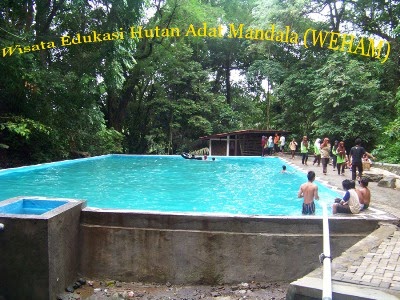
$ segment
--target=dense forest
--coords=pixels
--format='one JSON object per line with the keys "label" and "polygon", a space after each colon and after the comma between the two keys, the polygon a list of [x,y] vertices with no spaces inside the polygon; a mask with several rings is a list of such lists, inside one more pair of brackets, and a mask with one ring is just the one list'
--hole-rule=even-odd
{"label": "dense forest", "polygon": [[108,153],[173,154],[202,147],[199,137],[211,134],[243,129],[265,129],[288,130],[298,140],[304,135],[344,140],[350,147],[356,137],[361,137],[368,151],[373,153],[380,162],[400,163],[400,24],[400,1],[382,0],[337,1],[333,0],[54,0],[5,0],[0,2],[0,71],[0,150],[1,168],[64,159],[86,154],[97,155]]}

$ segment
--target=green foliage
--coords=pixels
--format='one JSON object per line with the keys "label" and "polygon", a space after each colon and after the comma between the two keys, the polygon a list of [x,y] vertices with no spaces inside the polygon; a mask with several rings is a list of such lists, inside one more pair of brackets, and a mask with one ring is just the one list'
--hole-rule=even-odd
{"label": "green foliage", "polygon": [[34,120],[17,116],[0,117],[0,138],[3,142],[0,147],[6,150],[8,162],[11,166],[23,164],[27,162],[37,162],[50,161],[58,158],[47,150],[52,149],[52,139],[54,132],[47,126]]}
{"label": "green foliage", "polygon": [[[313,84],[315,80],[314,70],[311,67],[306,69],[295,70],[275,89],[274,96],[276,94],[277,102],[281,103],[283,119],[274,121],[275,123],[279,122],[280,126],[284,126],[285,129],[294,133],[299,137],[305,135],[309,135],[312,129],[312,125],[316,118],[315,114],[313,113],[314,109],[312,100]],[[276,112],[272,112],[275,119],[280,115]]]}
{"label": "green foliage", "polygon": [[[8,75],[0,77],[0,136],[2,145],[8,146],[6,153],[12,164],[32,163],[69,158],[71,151],[80,151],[89,152],[93,155],[114,152],[121,152],[123,135],[111,128],[107,128],[104,114],[100,111],[106,92],[121,92],[125,78],[121,74],[132,68],[135,62],[133,55],[136,43],[135,39],[125,39],[112,42],[90,43],[20,54],[5,57],[0,60],[0,72]],[[1,18],[0,23],[0,48],[9,47],[13,45],[30,45],[44,41],[58,41],[62,35],[90,34],[93,29],[99,32],[119,31],[121,27],[128,28],[139,19],[143,1],[97,1],[91,2],[75,0],[60,2],[51,9],[44,2],[8,1],[0,3]]]}
{"label": "green foliage", "polygon": [[10,135],[18,135],[28,140],[33,131],[48,135],[50,131],[48,127],[36,121],[18,116],[13,116],[7,117],[0,118],[0,131],[7,130]]}
{"label": "green foliage", "polygon": [[[282,1],[274,0],[220,0],[216,1],[176,0],[156,1],[106,0],[84,1],[80,0],[62,1],[52,8],[43,2],[16,1],[0,2],[0,49],[18,44],[25,46],[44,41],[57,40],[64,35],[90,34],[93,30],[104,33],[123,30],[126,38],[117,40],[82,44],[3,57],[0,61],[0,107],[0,149],[14,155],[13,159],[28,163],[69,158],[71,151],[88,152],[93,155],[117,152],[171,154],[205,147],[197,138],[206,135],[240,129],[267,128],[288,130],[297,140],[303,135],[338,138],[352,140],[359,135],[382,161],[397,161],[399,146],[399,111],[395,106],[400,77],[399,66],[395,59],[400,51],[397,37],[400,5],[396,2],[384,2],[358,1],[348,2],[305,0]],[[322,30],[357,29],[357,35],[373,35],[389,40],[392,46],[390,59],[384,64],[364,57],[312,47],[306,50],[303,46],[279,42],[241,39],[183,36],[190,23],[199,29],[205,22],[209,28],[231,23],[260,28],[268,28],[274,23],[277,29],[287,27],[300,34],[310,27]],[[129,27],[141,25],[145,28],[181,28],[181,37],[153,37],[129,38]],[[144,6],[152,8],[153,16],[143,15]],[[327,12],[316,20],[309,12]]]}
{"label": "green foliage", "polygon": [[85,147],[90,153],[92,155],[99,155],[111,153],[122,153],[123,149],[122,145],[124,137],[121,133],[113,129],[109,129],[103,124],[100,130],[96,132],[95,136],[91,139],[87,141],[87,147]]}
{"label": "green foliage", "polygon": [[390,123],[385,129],[382,136],[380,138],[381,143],[377,145],[375,150],[373,151],[373,155],[377,157],[381,161],[389,163],[395,163],[400,164],[400,155],[399,157],[400,149],[400,119],[396,119],[395,121]]}
{"label": "green foliage", "polygon": [[205,118],[201,116],[193,116],[188,119],[188,130],[192,131],[194,135],[200,136],[204,135],[208,135],[212,133],[212,124]]}
{"label": "green foliage", "polygon": [[396,107],[397,112],[397,116],[395,120],[389,123],[384,129],[383,134],[379,136],[379,143],[377,146],[375,151],[372,153],[381,160],[390,163],[400,163],[400,102],[400,88],[396,97],[398,101]]}
{"label": "green foliage", "polygon": [[209,74],[196,59],[197,55],[191,44],[180,40],[176,43],[155,49],[151,59],[140,61],[135,68],[140,75],[141,80],[137,82],[135,89],[139,91],[128,107],[128,113],[125,125],[125,135],[128,152],[139,153],[148,153],[169,154],[179,152],[183,149],[190,149],[199,136],[207,135],[219,130],[225,130],[231,126],[234,113],[224,100],[224,97],[211,91],[211,83],[208,78]]}
{"label": "green foliage", "polygon": [[165,133],[160,130],[156,129],[152,130],[151,134],[146,135],[145,137],[147,145],[147,151],[145,151],[149,154],[156,154],[163,155],[168,153],[168,149],[169,147],[167,142],[165,142],[169,139],[165,136]]}
{"label": "green foliage", "polygon": [[354,140],[357,137],[361,137],[365,141],[371,143],[375,143],[383,126],[386,115],[381,115],[379,111],[388,111],[390,105],[390,101],[382,101],[387,95],[380,90],[379,82],[373,75],[366,63],[351,59],[344,55],[331,54],[327,62],[317,71],[317,79],[314,85],[314,90],[312,94],[314,101],[316,119],[313,124],[314,129],[313,134],[317,136],[333,136],[337,138]]}

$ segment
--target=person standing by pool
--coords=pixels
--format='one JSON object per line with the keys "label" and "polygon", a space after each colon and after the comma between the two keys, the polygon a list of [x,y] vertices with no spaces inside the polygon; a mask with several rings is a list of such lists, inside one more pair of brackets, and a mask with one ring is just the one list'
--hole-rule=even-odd
{"label": "person standing by pool", "polygon": [[309,148],[309,144],[307,136],[303,136],[302,143],[301,141],[300,147],[300,151],[302,155],[302,163],[303,165],[307,165],[308,155]]}
{"label": "person standing by pool", "polygon": [[261,152],[261,156],[264,157],[266,148],[266,137],[263,135],[261,139],[261,145],[262,149]]}
{"label": "person standing by pool", "polygon": [[315,172],[313,171],[309,171],[307,175],[308,181],[308,182],[301,185],[298,194],[298,198],[304,198],[302,209],[302,214],[307,215],[314,215],[315,213],[315,206],[314,199],[319,200],[318,190],[318,186],[312,182],[315,180]]}
{"label": "person standing by pool", "polygon": [[340,141],[340,142],[335,152],[336,152],[336,164],[338,175],[340,175],[344,176],[345,168],[348,160],[346,150],[344,146],[344,141]]}
{"label": "person standing by pool", "polygon": [[274,140],[274,152],[277,153],[279,152],[279,145],[280,137],[278,133],[275,133]]}
{"label": "person standing by pool", "polygon": [[354,214],[358,214],[360,212],[361,208],[360,201],[359,203],[359,198],[355,189],[355,181],[346,179],[342,181],[342,186],[345,191],[346,191],[345,194],[342,199],[339,198],[335,199],[335,203],[332,206],[332,210],[333,214],[340,213]]}
{"label": "person standing by pool", "polygon": [[273,139],[273,137],[271,136],[269,136],[267,144],[267,153],[268,155],[272,155],[273,151],[274,144]]}
{"label": "person standing by pool", "polygon": [[327,167],[329,163],[330,158],[330,154],[331,146],[328,138],[324,138],[323,142],[321,145],[320,151],[321,157],[322,166],[323,170],[323,174],[326,175],[327,173]]}
{"label": "person standing by pool", "polygon": [[356,180],[357,176],[357,168],[358,170],[358,175],[361,179],[363,171],[362,159],[365,153],[369,158],[375,159],[374,158],[374,156],[367,152],[366,151],[361,145],[361,140],[362,139],[358,138],[355,141],[355,146],[352,147],[349,154],[350,158],[351,165],[352,171],[352,180]]}
{"label": "person standing by pool", "polygon": [[314,149],[314,159],[313,164],[314,166],[316,162],[318,167],[319,165],[320,167],[321,157],[320,148],[321,144],[320,141],[322,140],[319,138],[317,138],[314,144],[313,151]]}
{"label": "person standing by pool", "polygon": [[336,141],[335,139],[334,144],[332,148],[331,155],[332,153],[332,159],[333,171],[335,171],[337,166],[337,148],[339,145],[339,143],[337,139]]}
{"label": "person standing by pool", "polygon": [[280,150],[281,154],[283,154],[285,145],[285,142],[286,140],[284,135],[281,135],[280,140]]}
{"label": "person standing by pool", "polygon": [[295,138],[293,138],[289,145],[289,146],[291,153],[291,159],[294,159],[294,157],[297,145],[298,145],[296,141],[295,142]]}

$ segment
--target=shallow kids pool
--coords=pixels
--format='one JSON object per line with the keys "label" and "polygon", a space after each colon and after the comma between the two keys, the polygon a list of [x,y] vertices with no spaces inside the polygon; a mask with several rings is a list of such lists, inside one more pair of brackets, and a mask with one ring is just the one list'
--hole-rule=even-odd
{"label": "shallow kids pool", "polygon": [[12,214],[37,215],[41,215],[52,210],[69,202],[65,201],[57,201],[53,200],[33,199],[29,198],[27,199],[21,199],[17,201],[4,205],[0,205],[0,214]]}

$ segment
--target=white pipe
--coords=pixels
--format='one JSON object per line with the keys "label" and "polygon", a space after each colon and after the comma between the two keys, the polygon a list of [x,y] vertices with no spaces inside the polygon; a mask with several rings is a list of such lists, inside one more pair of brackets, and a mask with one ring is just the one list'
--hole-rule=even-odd
{"label": "white pipe", "polygon": [[230,137],[228,134],[227,138],[226,151],[226,156],[229,156],[230,142]]}
{"label": "white pipe", "polygon": [[323,254],[321,255],[323,260],[323,287],[322,300],[332,300],[332,291],[331,268],[331,256],[330,247],[329,226],[328,215],[327,211],[327,207],[326,203],[322,203],[323,213]]}
{"label": "white pipe", "polygon": [[3,223],[0,223],[0,231],[3,231],[5,226],[4,225]]}

